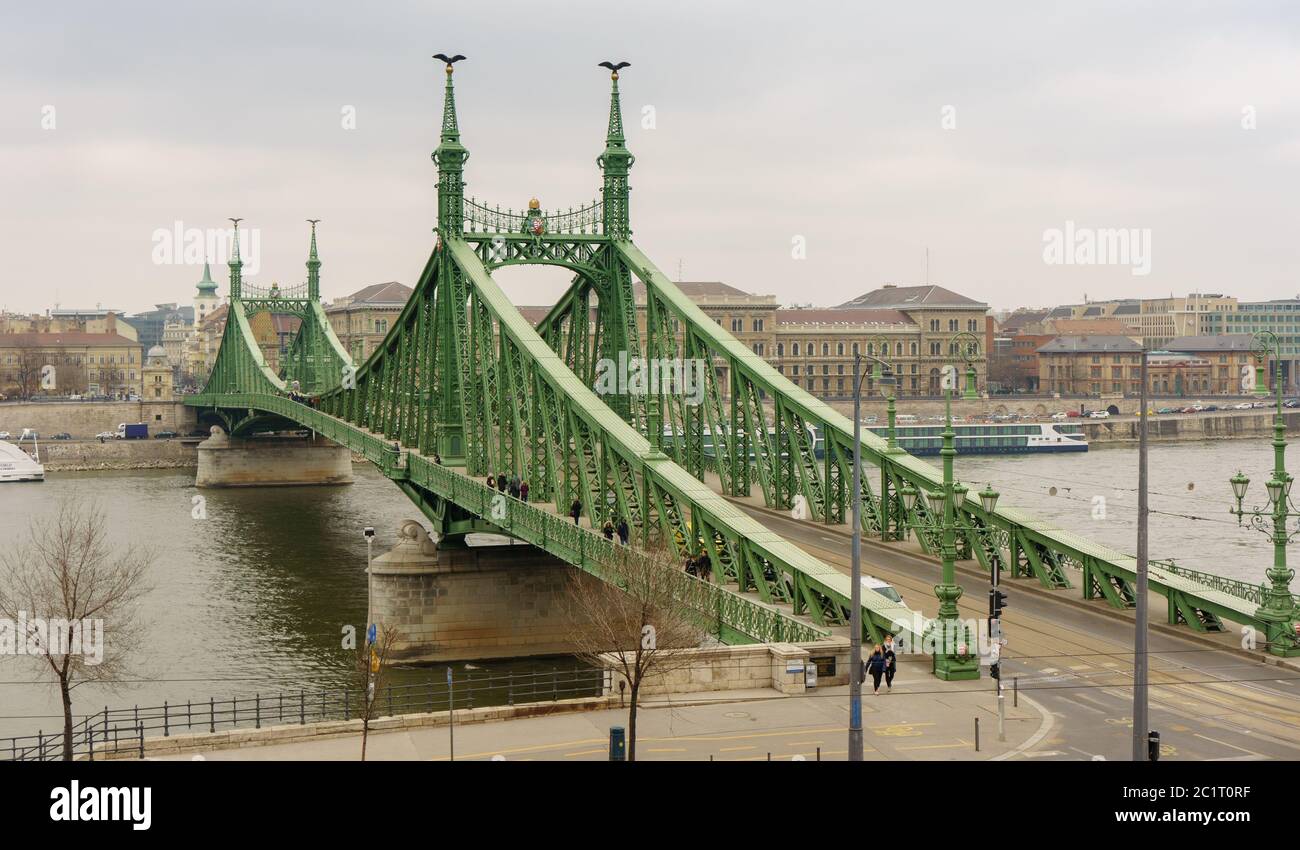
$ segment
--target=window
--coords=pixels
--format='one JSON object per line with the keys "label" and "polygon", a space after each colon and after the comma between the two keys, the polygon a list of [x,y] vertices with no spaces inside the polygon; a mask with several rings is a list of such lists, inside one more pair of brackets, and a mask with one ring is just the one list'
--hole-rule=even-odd
{"label": "window", "polygon": [[731,328],[732,332],[741,332],[743,329],[743,319],[733,318],[731,321]]}
{"label": "window", "polygon": [[755,353],[761,356],[764,355],[764,343],[760,342],[754,344],[753,349]]}
{"label": "window", "polygon": [[792,346],[792,352],[793,356],[798,357],[800,354],[800,346],[798,342],[794,342]]}
{"label": "window", "polygon": [[784,357],[784,343],[779,342],[777,345],[777,357]]}
{"label": "window", "polygon": [[956,332],[959,328],[957,319],[950,319],[948,322],[948,328],[950,332]]}
{"label": "window", "polygon": [[855,342],[852,345],[852,353],[856,356],[860,354],[859,347],[859,343]]}
{"label": "window", "polygon": [[932,319],[930,322],[930,330],[933,332],[938,332],[940,328],[940,323],[938,319]]}
{"label": "window", "polygon": [[837,356],[844,356],[844,343],[840,341],[837,345]]}
{"label": "window", "polygon": [[822,350],[821,352],[823,357],[829,356],[829,347],[828,343],[824,342],[822,344]]}
{"label": "window", "polygon": [[916,342],[912,342],[910,345],[910,355],[914,357],[917,356],[918,350],[918,346]]}
{"label": "window", "polygon": [[754,319],[752,325],[753,331],[758,332],[762,332],[764,329],[764,319]]}
{"label": "window", "polygon": [[386,334],[388,330],[388,319],[376,319],[374,322],[374,332],[377,334]]}

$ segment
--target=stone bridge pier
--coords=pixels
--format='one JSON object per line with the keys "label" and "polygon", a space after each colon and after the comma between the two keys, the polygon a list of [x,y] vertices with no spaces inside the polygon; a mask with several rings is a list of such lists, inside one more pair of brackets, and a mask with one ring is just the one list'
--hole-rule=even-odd
{"label": "stone bridge pier", "polygon": [[397,629],[401,636],[394,649],[395,660],[436,662],[569,654],[575,651],[572,641],[574,625],[565,601],[570,576],[577,575],[579,581],[598,581],[546,552],[524,543],[467,546],[463,537],[449,537],[435,542],[421,523],[410,519],[401,524],[400,541],[391,551],[375,558],[372,565],[372,596],[375,621]]}
{"label": "stone bridge pier", "polygon": [[213,426],[210,437],[198,445],[196,483],[198,487],[237,487],[295,485],[349,484],[353,481],[351,455],[347,448],[319,437],[229,437],[220,426]]}

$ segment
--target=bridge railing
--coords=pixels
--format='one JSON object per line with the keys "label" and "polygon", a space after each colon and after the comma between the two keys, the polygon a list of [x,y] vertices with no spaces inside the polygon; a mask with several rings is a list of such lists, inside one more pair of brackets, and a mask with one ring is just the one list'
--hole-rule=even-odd
{"label": "bridge railing", "polygon": [[[231,729],[358,719],[365,706],[362,690],[345,685],[227,697],[150,706],[104,709],[80,720],[73,727],[73,759],[145,757],[145,738],[208,733]],[[608,686],[609,671],[583,667],[543,671],[476,674],[472,671],[453,671],[452,687],[442,676],[421,681],[387,685],[376,692],[372,718],[436,712],[496,705],[513,705],[601,695]],[[0,761],[54,761],[64,759],[63,732],[41,733],[0,739]]]}
{"label": "bridge railing", "polygon": [[[618,544],[589,529],[441,467],[419,454],[408,454],[405,472],[408,480],[471,511],[510,534],[578,565],[602,578],[617,583],[618,577],[636,568],[642,568],[654,557],[639,549]],[[761,605],[720,585],[693,576],[683,571],[673,571],[674,597],[719,629],[725,625],[759,642],[813,642],[824,639],[830,633],[806,624],[775,608]]]}
{"label": "bridge railing", "polygon": [[[1213,589],[1243,600],[1257,604],[1263,604],[1264,584],[1253,584],[1243,581],[1179,566],[1172,560],[1153,560],[1150,563],[1152,567],[1157,567],[1183,577],[1203,584]],[[1300,594],[1293,594],[1294,601],[1300,607]]]}

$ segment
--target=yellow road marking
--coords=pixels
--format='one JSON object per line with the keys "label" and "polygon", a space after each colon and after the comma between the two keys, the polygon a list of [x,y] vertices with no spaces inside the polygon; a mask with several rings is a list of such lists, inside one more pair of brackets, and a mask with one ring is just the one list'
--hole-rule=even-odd
{"label": "yellow road marking", "polygon": [[971,743],[967,742],[962,739],[958,739],[958,743],[953,744],[931,745],[900,746],[895,749],[902,750],[919,750],[936,749],[955,748],[972,747]]}
{"label": "yellow road marking", "polygon": [[565,753],[564,757],[568,758],[593,754],[603,754],[607,753],[607,749],[595,749],[591,750],[587,750],[569,753]]}
{"label": "yellow road marking", "polygon": [[685,752],[685,748],[647,748],[647,752],[653,753],[668,752]]}
{"label": "yellow road marking", "polygon": [[735,747],[730,747],[720,748],[719,752],[729,752],[755,749],[755,746],[737,746]]}

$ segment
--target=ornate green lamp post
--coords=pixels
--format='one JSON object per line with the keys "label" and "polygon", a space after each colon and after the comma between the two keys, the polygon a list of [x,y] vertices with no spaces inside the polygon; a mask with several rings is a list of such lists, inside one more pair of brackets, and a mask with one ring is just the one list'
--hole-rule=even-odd
{"label": "ornate green lamp post", "polygon": [[[922,640],[924,647],[933,646],[933,672],[943,680],[979,679],[979,662],[974,643],[975,635],[959,621],[957,603],[964,592],[955,579],[956,542],[958,530],[974,535],[976,529],[957,520],[958,504],[964,503],[969,489],[953,480],[953,461],[956,455],[951,403],[959,378],[954,365],[944,368],[945,426],[942,436],[943,484],[941,490],[927,492],[928,519],[922,522],[912,521],[911,527],[939,534],[942,569],[941,583],[935,586],[935,594],[940,604],[937,618],[931,621]],[[950,350],[958,354],[966,364],[966,393],[973,391],[973,363],[979,352],[979,339],[967,331],[951,337]],[[908,483],[900,493],[908,516],[913,516],[919,492]],[[995,508],[998,494],[989,486],[979,494],[982,507],[990,512]]]}
{"label": "ornate green lamp post", "polygon": [[[1269,356],[1273,357],[1275,366],[1274,379],[1276,410],[1274,421],[1274,467],[1272,477],[1265,483],[1269,507],[1246,509],[1243,504],[1250,480],[1240,471],[1229,479],[1236,505],[1229,511],[1238,517],[1239,525],[1245,517],[1253,528],[1268,536],[1274,547],[1273,565],[1266,573],[1269,583],[1261,586],[1261,604],[1255,616],[1265,624],[1269,649],[1272,654],[1289,657],[1300,655],[1300,641],[1296,621],[1300,615],[1289,586],[1295,572],[1287,566],[1286,545],[1300,533],[1300,529],[1288,530],[1287,521],[1300,516],[1290,498],[1293,479],[1286,471],[1284,458],[1286,446],[1283,406],[1280,341],[1275,334],[1263,330],[1252,337],[1252,352],[1259,364],[1265,364]],[[1257,391],[1262,388],[1262,368],[1257,368]]]}
{"label": "ornate green lamp post", "polygon": [[[900,378],[897,374],[892,381],[887,380],[883,370],[890,368],[884,359],[878,359],[868,353],[867,358],[873,360],[873,381],[886,387],[887,415],[888,430],[887,437],[887,452],[893,454],[903,451],[897,446],[896,431],[896,395],[895,388]],[[883,358],[888,356],[889,339],[882,335],[878,335],[871,340],[879,346],[878,350]]]}

